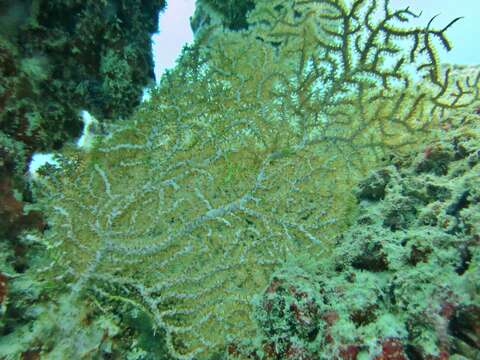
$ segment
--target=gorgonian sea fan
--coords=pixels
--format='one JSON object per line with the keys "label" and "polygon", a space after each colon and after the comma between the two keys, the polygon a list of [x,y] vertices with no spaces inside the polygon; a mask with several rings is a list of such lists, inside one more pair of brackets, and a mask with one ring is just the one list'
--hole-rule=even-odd
{"label": "gorgonian sea fan", "polygon": [[392,10],[387,2],[354,1],[349,6],[338,0],[292,1],[259,0],[248,16],[249,30],[234,32],[213,27],[200,30],[196,45],[185,50],[176,68],[166,75],[152,97],[130,120],[110,128],[109,135],[98,139],[93,149],[76,160],[66,155],[63,168],[53,173],[39,190],[51,228],[44,235],[55,261],[54,271],[72,285],[74,296],[94,296],[127,303],[147,311],[157,326],[166,330],[169,350],[176,358],[205,358],[207,353],[225,349],[227,342],[255,336],[255,327],[251,317],[251,297],[266,287],[273,269],[288,256],[307,254],[313,258],[328,256],[332,238],[345,228],[352,218],[355,204],[350,190],[359,177],[379,161],[386,152],[418,144],[451,111],[468,105],[478,97],[478,78],[451,83],[448,73],[441,76],[434,41],[450,48],[445,32],[452,23],[442,29],[401,27],[415,14],[408,9]]}

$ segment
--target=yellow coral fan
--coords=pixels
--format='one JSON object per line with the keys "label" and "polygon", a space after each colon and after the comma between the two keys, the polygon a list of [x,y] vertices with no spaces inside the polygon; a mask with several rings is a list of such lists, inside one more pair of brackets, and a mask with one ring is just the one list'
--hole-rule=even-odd
{"label": "yellow coral fan", "polygon": [[[473,92],[463,95],[464,102],[448,103],[444,97],[448,84],[437,76],[437,65],[431,43],[435,38],[448,45],[443,30],[407,29],[394,26],[394,21],[403,21],[414,14],[408,9],[393,11],[389,6],[379,7],[376,2],[355,1],[349,7],[337,0],[302,1],[260,1],[249,15],[250,29],[239,32],[211,29],[201,34],[202,44],[186,50],[176,69],[165,76],[149,102],[128,122],[116,127],[75,165],[62,169],[43,189],[50,230],[45,234],[59,267],[79,297],[87,291],[138,306],[151,315],[156,325],[166,330],[170,352],[178,358],[202,358],[228,344],[256,334],[251,317],[251,297],[265,287],[274,268],[289,255],[328,256],[331,239],[349,223],[354,205],[350,190],[359,176],[381,158],[385,150],[411,144],[440,118],[440,110],[462,106],[478,94],[478,81],[468,83]],[[406,65],[417,68],[419,75],[424,75],[424,86],[415,86]],[[411,48],[402,52],[394,41],[398,38],[411,42]],[[375,20],[372,14],[378,9],[385,11],[383,18]]]}

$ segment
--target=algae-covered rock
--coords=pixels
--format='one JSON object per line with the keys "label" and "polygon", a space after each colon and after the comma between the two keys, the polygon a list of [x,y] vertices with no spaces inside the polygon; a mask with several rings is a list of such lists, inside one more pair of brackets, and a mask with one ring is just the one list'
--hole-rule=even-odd
{"label": "algae-covered rock", "polygon": [[190,22],[193,33],[198,33],[203,28],[217,24],[225,27],[231,30],[239,30],[248,28],[247,13],[255,7],[255,0],[249,0],[240,1],[230,0],[197,0],[195,6],[195,12]]}
{"label": "algae-covered rock", "polygon": [[[270,284],[256,303],[255,314],[261,332],[255,345],[230,344],[232,358],[279,359],[450,359],[477,359],[480,355],[480,271],[480,232],[478,218],[480,211],[480,166],[470,158],[476,157],[480,148],[480,118],[473,107],[456,115],[456,124],[440,132],[436,141],[426,143],[424,149],[436,148],[449,149],[445,156],[436,160],[451,159],[441,172],[418,172],[418,164],[431,154],[423,150],[392,161],[396,165],[388,165],[374,171],[359,183],[356,193],[360,204],[356,223],[339,237],[331,256],[315,263],[308,258],[298,258],[288,262],[274,274]],[[393,208],[403,225],[393,227],[390,219]],[[302,329],[307,330],[311,337],[302,336]],[[465,123],[458,119],[469,117],[471,121]],[[370,190],[379,188],[379,183],[383,193]]]}
{"label": "algae-covered rock", "polygon": [[[165,0],[152,0],[133,3],[126,1],[27,1],[0,1],[0,100],[0,174],[4,183],[8,181],[8,187],[2,184],[4,194],[13,194],[14,190],[24,195],[21,201],[30,202],[31,198],[23,177],[34,152],[57,150],[66,142],[79,136],[82,128],[79,110],[88,110],[100,119],[115,119],[127,117],[140,102],[143,88],[153,81],[153,62],[151,54],[151,34],[157,30],[157,19],[159,11],[165,7]],[[4,229],[12,219],[20,217],[14,210],[0,209],[6,212],[0,221],[0,236],[16,237]],[[18,221],[15,226],[19,229],[26,227]]]}

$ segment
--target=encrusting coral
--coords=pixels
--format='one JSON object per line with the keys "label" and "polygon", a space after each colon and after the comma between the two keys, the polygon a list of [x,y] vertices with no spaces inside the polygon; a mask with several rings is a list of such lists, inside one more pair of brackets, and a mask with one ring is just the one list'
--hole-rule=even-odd
{"label": "encrusting coral", "polygon": [[418,147],[456,110],[470,106],[478,97],[479,77],[452,82],[448,71],[441,75],[434,45],[435,41],[450,49],[445,33],[455,20],[442,29],[401,27],[415,15],[410,9],[392,10],[387,2],[357,0],[348,5],[338,0],[302,1],[259,0],[247,17],[249,29],[235,32],[213,26],[204,28],[197,34],[197,43],[184,51],[176,68],[166,74],[148,102],[127,122],[110,127],[108,136],[99,137],[91,150],[80,155],[67,148],[59,159],[60,169],[44,169],[45,178],[39,182],[36,194],[46,212],[49,229],[41,237],[52,259],[51,266],[42,272],[43,280],[53,285],[60,280],[69,290],[72,303],[88,297],[100,303],[124,303],[149,315],[155,327],[165,330],[169,352],[177,359],[204,359],[258,333],[252,314],[252,298],[269,284],[272,273],[289,257],[309,256],[314,261],[331,256],[338,236],[355,218],[356,200],[351,188],[388,153]]}

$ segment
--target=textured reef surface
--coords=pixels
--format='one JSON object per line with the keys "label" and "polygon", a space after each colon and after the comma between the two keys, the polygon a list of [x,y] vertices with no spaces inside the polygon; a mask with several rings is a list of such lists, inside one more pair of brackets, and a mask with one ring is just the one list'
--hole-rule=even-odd
{"label": "textured reef surface", "polygon": [[405,156],[389,158],[387,165],[374,170],[357,185],[355,192],[359,205],[358,216],[354,224],[337,238],[333,253],[327,258],[313,262],[308,258],[293,258],[274,274],[264,294],[256,299],[255,316],[262,331],[262,346],[253,350],[244,344],[230,344],[230,353],[241,358],[246,355],[253,359],[450,359],[477,359],[480,354],[480,225],[480,129],[477,118],[472,123],[446,128],[437,140],[427,143],[422,150]]}
{"label": "textured reef surface", "polygon": [[440,65],[435,46],[451,47],[445,33],[458,19],[436,29],[431,22],[424,28],[409,27],[408,19],[418,16],[409,9],[392,9],[387,2],[357,0],[347,4],[339,0],[297,1],[257,0],[235,10],[232,2],[201,1],[210,18],[198,13],[191,23],[196,29],[196,44],[185,48],[175,68],[165,74],[149,101],[141,105],[129,119],[107,125],[88,150],[81,152],[67,144],[57,156],[58,166],[46,165],[34,186],[35,203],[28,208],[45,214],[45,229],[21,234],[20,241],[30,249],[22,272],[12,265],[15,250],[3,243],[0,280],[1,321],[0,358],[161,359],[364,359],[385,360],[422,359],[474,359],[479,356],[479,161],[479,72]]}

